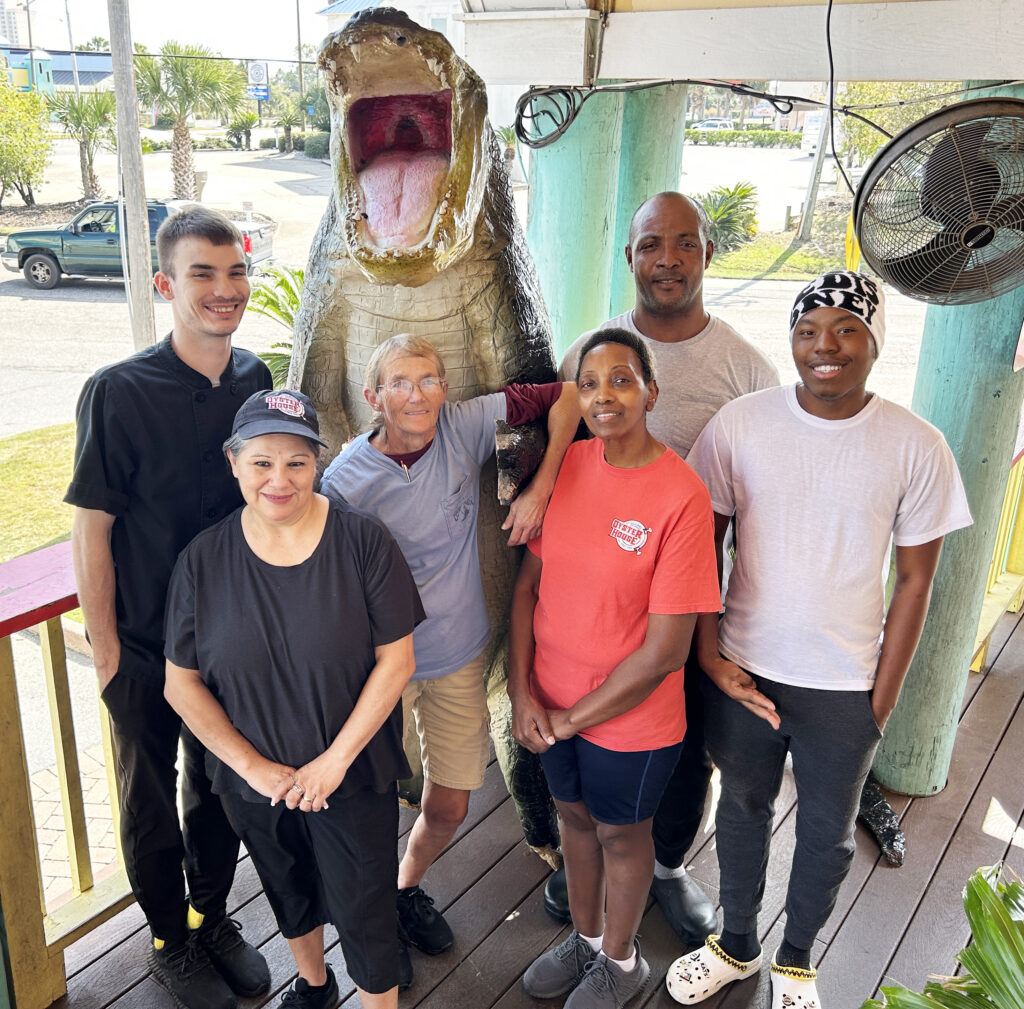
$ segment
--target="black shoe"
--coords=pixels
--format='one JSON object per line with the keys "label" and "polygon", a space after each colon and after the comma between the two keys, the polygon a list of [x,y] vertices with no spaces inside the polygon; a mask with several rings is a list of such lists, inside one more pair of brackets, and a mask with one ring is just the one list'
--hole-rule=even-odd
{"label": "black shoe", "polygon": [[195,933],[191,933],[186,941],[176,946],[165,945],[159,949],[152,945],[149,952],[149,965],[154,978],[170,995],[180,1009],[237,1009],[237,1000],[226,982],[211,962]]}
{"label": "black shoe", "polygon": [[566,923],[571,920],[565,871],[563,866],[550,875],[545,885],[544,892],[544,907],[548,914],[560,922]]}
{"label": "black shoe", "polygon": [[654,878],[650,889],[668,922],[678,937],[685,943],[692,946],[703,945],[708,935],[716,930],[717,917],[714,905],[696,882],[684,872],[681,876],[668,879]]}
{"label": "black shoe", "polygon": [[447,951],[453,944],[454,939],[450,928],[440,912],[433,909],[434,901],[418,885],[399,890],[397,897],[397,908],[400,925],[411,944],[428,955],[436,955]]}
{"label": "black shoe", "polygon": [[399,937],[399,970],[398,991],[402,992],[406,991],[412,987],[414,979],[414,972],[410,954],[408,944],[402,937]]}
{"label": "black shoe", "polygon": [[305,979],[299,977],[284,994],[281,1001],[281,1009],[332,1009],[337,1004],[339,997],[339,989],[331,966],[326,965],[327,980],[323,986],[312,988]]}
{"label": "black shoe", "polygon": [[269,968],[263,955],[242,937],[240,923],[224,915],[219,918],[205,918],[197,931],[199,941],[214,966],[235,994],[244,997],[253,997],[263,994],[269,990],[271,978]]}

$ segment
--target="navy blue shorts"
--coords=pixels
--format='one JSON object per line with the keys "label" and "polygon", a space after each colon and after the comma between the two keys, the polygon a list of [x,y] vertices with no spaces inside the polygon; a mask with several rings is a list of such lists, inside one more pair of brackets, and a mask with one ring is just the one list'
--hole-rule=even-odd
{"label": "navy blue shorts", "polygon": [[653,817],[682,750],[682,743],[660,749],[640,751],[616,751],[601,747],[579,736],[557,742],[540,757],[551,794],[557,800],[568,803],[583,801],[592,818],[599,822],[611,825],[638,823]]}

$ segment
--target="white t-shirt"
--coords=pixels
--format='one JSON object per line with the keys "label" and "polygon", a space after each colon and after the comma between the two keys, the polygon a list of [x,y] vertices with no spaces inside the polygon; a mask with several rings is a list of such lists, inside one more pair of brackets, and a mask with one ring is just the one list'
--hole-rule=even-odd
{"label": "white t-shirt", "polygon": [[736,515],[736,557],[719,632],[720,652],[747,670],[779,682],[804,687],[841,690],[870,689],[874,681],[884,616],[884,588],[890,540],[897,546],[921,545],[972,523],[966,495],[952,454],[939,430],[902,407],[874,395],[859,413],[846,420],[823,420],[801,409],[793,385],[751,394],[723,406],[695,443],[688,460],[707,485],[716,514]]}
{"label": "white t-shirt", "polygon": [[671,343],[654,340],[643,335],[632,322],[632,310],[581,336],[566,351],[559,373],[561,380],[575,381],[579,352],[586,340],[600,330],[619,327],[640,336],[652,351],[660,394],[656,406],[647,417],[647,427],[654,437],[685,458],[701,430],[724,403],[751,392],[780,385],[778,371],[769,359],[722,320],[712,316],[703,330],[687,340]]}

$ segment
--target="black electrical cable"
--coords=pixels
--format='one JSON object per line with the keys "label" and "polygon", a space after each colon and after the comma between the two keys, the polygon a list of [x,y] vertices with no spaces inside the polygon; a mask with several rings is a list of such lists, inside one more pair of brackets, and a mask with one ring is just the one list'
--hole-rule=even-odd
{"label": "black electrical cable", "polygon": [[[517,99],[514,129],[519,142],[532,149],[542,148],[556,141],[567,132],[587,100],[598,94],[638,91],[677,84],[710,87],[764,100],[770,104],[782,115],[787,115],[795,109],[821,108],[828,111],[831,118],[837,113],[863,122],[890,140],[894,134],[859,112],[927,102],[977,91],[982,91],[1022,82],[1006,80],[979,86],[958,89],[913,99],[869,105],[834,105],[834,72],[832,68],[831,40],[827,37],[830,63],[830,101],[823,102],[797,95],[775,95],[738,84],[706,79],[665,79],[617,84],[595,85],[589,87],[571,86],[534,86]],[[542,107],[534,107],[534,101],[546,100]],[[545,129],[545,120],[550,124],[550,129]]]}
{"label": "black electrical cable", "polygon": [[[836,165],[837,170],[841,175],[850,193],[854,194],[855,190],[846,172],[843,168],[837,153],[835,141],[836,132],[835,125],[835,73],[831,34],[831,18],[834,0],[828,0],[825,27],[826,46],[829,66],[828,92],[829,104],[829,137],[831,153]],[[891,139],[892,135],[877,125],[873,124],[881,132]]]}

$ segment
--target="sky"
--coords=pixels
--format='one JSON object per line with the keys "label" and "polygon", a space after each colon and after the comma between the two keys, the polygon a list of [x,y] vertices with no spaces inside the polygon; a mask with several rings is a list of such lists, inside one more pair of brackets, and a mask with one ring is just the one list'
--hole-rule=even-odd
{"label": "sky", "polygon": [[[294,59],[296,50],[296,0],[133,0],[129,0],[132,38],[155,52],[167,40],[206,46],[222,55],[236,58],[277,60]],[[64,0],[33,0],[31,6],[33,42],[38,48],[69,49]],[[80,44],[95,36],[110,39],[106,0],[67,0],[75,44]],[[302,42],[318,45],[327,32],[327,17],[316,13],[327,6],[330,0],[297,0],[301,20]]]}

